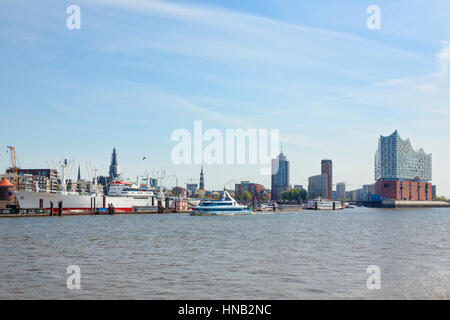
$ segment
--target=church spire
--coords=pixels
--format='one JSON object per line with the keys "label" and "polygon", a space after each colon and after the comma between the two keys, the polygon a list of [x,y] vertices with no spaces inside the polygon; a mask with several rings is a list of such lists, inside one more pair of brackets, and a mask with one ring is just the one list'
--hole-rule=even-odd
{"label": "church spire", "polygon": [[118,164],[116,148],[114,146],[111,160],[111,162],[109,170],[109,177],[113,179],[118,177],[119,175],[118,168]]}
{"label": "church spire", "polygon": [[81,179],[81,175],[80,166],[79,164],[78,171],[77,181],[80,181]]}

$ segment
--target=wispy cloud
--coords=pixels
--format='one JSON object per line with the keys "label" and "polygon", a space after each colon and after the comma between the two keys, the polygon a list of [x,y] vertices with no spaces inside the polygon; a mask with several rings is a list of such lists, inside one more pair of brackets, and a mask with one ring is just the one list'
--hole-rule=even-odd
{"label": "wispy cloud", "polygon": [[443,47],[441,51],[439,52],[437,56],[440,67],[439,75],[442,79],[443,78],[447,77],[448,73],[448,70],[450,62],[450,40],[444,40],[446,41],[442,41]]}

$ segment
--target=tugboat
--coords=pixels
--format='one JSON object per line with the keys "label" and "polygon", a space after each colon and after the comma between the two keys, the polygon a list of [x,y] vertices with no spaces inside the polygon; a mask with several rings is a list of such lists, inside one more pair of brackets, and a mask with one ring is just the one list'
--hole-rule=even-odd
{"label": "tugboat", "polygon": [[208,199],[202,200],[198,206],[193,208],[191,215],[195,216],[212,215],[246,215],[251,214],[251,210],[247,206],[239,205],[233,197],[226,191],[224,191],[224,196],[219,200],[212,200]]}

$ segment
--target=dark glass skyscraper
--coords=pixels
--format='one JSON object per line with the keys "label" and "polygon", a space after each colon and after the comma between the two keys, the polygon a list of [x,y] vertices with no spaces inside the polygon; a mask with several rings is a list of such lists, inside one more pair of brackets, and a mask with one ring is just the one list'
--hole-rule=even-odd
{"label": "dark glass skyscraper", "polygon": [[281,195],[283,191],[289,190],[290,185],[289,182],[289,162],[284,154],[281,152],[277,158],[278,159],[272,159],[272,166],[271,189],[271,199],[276,201],[281,199]]}
{"label": "dark glass skyscraper", "polygon": [[109,177],[112,179],[119,177],[117,155],[115,147],[114,148],[113,150],[111,162],[109,170]]}
{"label": "dark glass skyscraper", "polygon": [[203,170],[203,166],[201,167],[200,180],[200,184],[199,182],[200,187],[199,190],[203,190],[203,191],[205,190],[204,177]]}

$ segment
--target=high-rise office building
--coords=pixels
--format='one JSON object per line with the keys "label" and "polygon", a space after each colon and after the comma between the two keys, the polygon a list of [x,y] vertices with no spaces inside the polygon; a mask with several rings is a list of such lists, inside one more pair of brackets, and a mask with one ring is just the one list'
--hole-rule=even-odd
{"label": "high-rise office building", "polygon": [[199,190],[205,191],[204,176],[203,169],[203,165],[201,168],[200,176],[199,187],[200,185]]}
{"label": "high-rise office building", "polygon": [[332,190],[333,182],[332,177],[333,173],[332,164],[332,160],[322,160],[321,163],[321,173],[322,175],[325,174],[327,175],[327,192],[325,196],[325,198],[330,199],[332,199]]}
{"label": "high-rise office building", "polygon": [[281,195],[283,191],[289,190],[290,187],[289,182],[289,162],[284,154],[281,152],[277,158],[278,159],[272,159],[272,165],[271,188],[271,199],[276,201],[281,200]]}
{"label": "high-rise office building", "polygon": [[375,192],[385,198],[397,200],[432,200],[432,186],[430,182],[432,179],[432,155],[424,153],[423,149],[414,150],[409,140],[402,140],[396,129],[390,136],[380,136],[378,143],[378,149],[375,155],[375,180],[377,181],[375,185]]}
{"label": "high-rise office building", "polygon": [[308,182],[308,198],[310,199],[323,198],[327,198],[328,188],[328,175],[326,174],[320,174],[322,175],[318,175],[309,177]]}
{"label": "high-rise office building", "polygon": [[338,200],[342,200],[346,199],[346,184],[343,182],[336,184],[336,197]]}

